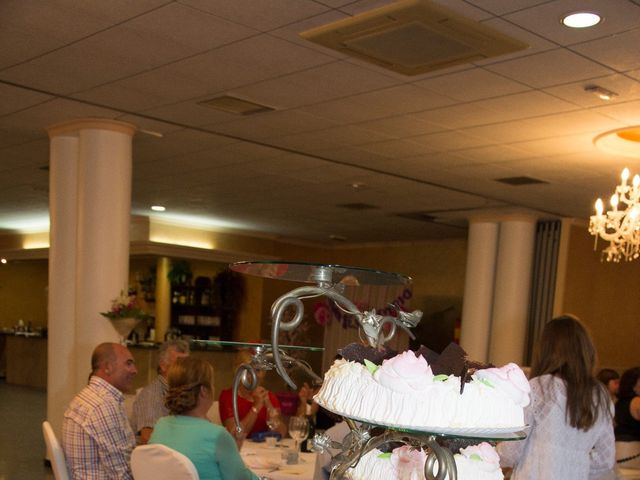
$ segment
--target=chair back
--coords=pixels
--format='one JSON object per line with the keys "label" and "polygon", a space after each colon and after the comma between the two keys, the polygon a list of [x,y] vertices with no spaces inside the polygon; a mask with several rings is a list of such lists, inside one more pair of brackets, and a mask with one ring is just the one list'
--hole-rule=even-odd
{"label": "chair back", "polygon": [[199,480],[199,475],[194,465],[188,457],[166,446],[159,444],[150,444],[136,447],[133,451],[131,457],[131,464],[133,476],[135,480]]}
{"label": "chair back", "polygon": [[55,479],[58,480],[70,480],[64,454],[64,453],[49,422],[45,420],[42,425],[43,434],[47,451],[47,456],[51,463]]}
{"label": "chair back", "polygon": [[223,425],[223,423],[220,416],[219,409],[219,401],[214,401],[211,407],[207,413],[207,417],[211,420],[211,422],[217,425]]}

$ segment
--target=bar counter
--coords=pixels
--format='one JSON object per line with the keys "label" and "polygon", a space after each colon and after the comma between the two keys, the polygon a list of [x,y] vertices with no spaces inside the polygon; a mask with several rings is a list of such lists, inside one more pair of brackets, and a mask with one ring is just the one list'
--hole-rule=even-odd
{"label": "bar counter", "polygon": [[5,366],[6,382],[10,384],[42,388],[46,388],[47,384],[47,339],[40,336],[27,336],[11,334],[3,334],[4,352],[1,356],[4,357]]}

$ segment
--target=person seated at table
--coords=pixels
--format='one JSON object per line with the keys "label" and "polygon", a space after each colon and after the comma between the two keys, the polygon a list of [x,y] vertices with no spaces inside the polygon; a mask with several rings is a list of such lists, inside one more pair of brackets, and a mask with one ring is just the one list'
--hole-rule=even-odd
{"label": "person seated at table", "polygon": [[618,394],[619,399],[615,407],[615,423],[616,457],[619,466],[627,468],[640,468],[640,367],[634,367],[623,372],[620,381],[620,386]]}
{"label": "person seated at table", "polygon": [[167,380],[166,380],[169,367],[173,364],[176,359],[182,357],[189,355],[189,344],[184,340],[175,339],[164,342],[159,348],[158,353],[158,365],[157,369],[158,373],[157,377],[137,394],[133,406],[132,428],[139,436],[139,444],[146,444],[153,430],[153,426],[158,419],[168,414],[168,410],[165,405],[165,399],[168,388]]}
{"label": "person seated at table", "polygon": [[124,411],[124,394],[131,391],[134,378],[137,373],[134,359],[131,353],[125,346],[115,343],[102,343],[94,349],[91,358],[91,372],[88,385],[81,390],[70,403],[64,414],[62,430],[62,443],[70,478],[74,480],[101,479],[131,480],[130,456],[135,444],[135,437]]}
{"label": "person seated at table", "polygon": [[605,385],[611,397],[612,401],[616,402],[619,388],[620,380],[620,376],[617,371],[609,368],[604,368],[597,373],[596,378]]}
{"label": "person seated at table", "polygon": [[328,429],[335,425],[338,417],[334,414],[325,409],[313,400],[313,396],[318,392],[319,387],[313,389],[305,382],[298,392],[299,402],[296,414],[298,416],[303,416],[312,417],[315,430],[319,430],[323,431]]}
{"label": "person seated at table", "polygon": [[169,387],[166,399],[166,405],[169,411],[169,415],[161,418],[155,425],[149,441],[150,444],[162,444],[187,456],[193,463],[201,480],[258,480],[257,476],[248,469],[241,458],[234,439],[223,427],[210,422],[207,417],[207,413],[214,401],[214,370],[210,363],[198,357],[183,357],[177,359],[169,369],[167,377]]}
{"label": "person seated at table", "polygon": [[[238,388],[237,403],[240,420],[243,431],[249,438],[252,434],[271,430],[266,424],[270,416],[274,421],[271,428],[285,437],[287,433],[287,427],[281,416],[280,403],[277,396],[262,386],[266,372],[265,370],[257,370],[257,386],[252,392],[248,391],[241,383]],[[236,436],[236,428],[233,410],[233,388],[227,388],[220,393],[219,406],[220,418],[223,424],[232,435]],[[251,353],[247,350],[240,350],[237,355],[236,362],[236,368],[245,363],[250,363]]]}

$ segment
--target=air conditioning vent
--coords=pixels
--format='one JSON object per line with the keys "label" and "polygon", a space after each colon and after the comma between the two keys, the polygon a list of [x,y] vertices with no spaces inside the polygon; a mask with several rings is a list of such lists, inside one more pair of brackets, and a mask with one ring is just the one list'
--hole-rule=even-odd
{"label": "air conditioning vent", "polygon": [[363,203],[349,203],[345,204],[341,204],[337,205],[338,207],[347,209],[356,210],[364,210],[377,209],[381,207],[379,207],[374,205]]}
{"label": "air conditioning vent", "polygon": [[397,213],[396,216],[403,218],[420,221],[430,223],[436,222],[436,217],[426,212],[422,211],[417,211],[415,212],[407,212]]}
{"label": "air conditioning vent", "polygon": [[507,177],[503,178],[495,179],[495,181],[506,184],[514,186],[518,186],[538,184],[544,184],[548,183],[548,182],[531,177],[523,176],[518,176],[514,177]]}
{"label": "air conditioning vent", "polygon": [[221,110],[230,113],[242,115],[248,115],[275,110],[273,108],[260,104],[229,95],[224,95],[212,99],[199,102],[197,103],[200,105]]}
{"label": "air conditioning vent", "polygon": [[468,19],[444,7],[425,0],[404,0],[342,20],[300,33],[303,38],[348,55],[356,57],[406,75],[414,75],[510,53],[527,48],[525,44],[481,23]]}

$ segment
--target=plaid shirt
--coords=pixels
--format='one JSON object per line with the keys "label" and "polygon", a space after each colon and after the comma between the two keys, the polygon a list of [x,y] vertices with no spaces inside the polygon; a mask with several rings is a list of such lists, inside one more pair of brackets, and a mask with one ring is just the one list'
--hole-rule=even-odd
{"label": "plaid shirt", "polygon": [[168,385],[166,380],[162,375],[158,375],[155,380],[141,390],[137,395],[133,405],[133,411],[132,426],[136,434],[146,427],[153,428],[158,419],[169,414],[168,410],[164,404],[165,397],[168,390]]}
{"label": "plaid shirt", "polygon": [[133,480],[129,463],[131,453],[135,445],[135,439],[124,409],[124,396],[119,390],[104,380],[96,376],[92,376],[88,385],[73,399],[64,415],[62,437],[62,445],[70,475],[73,480]]}

